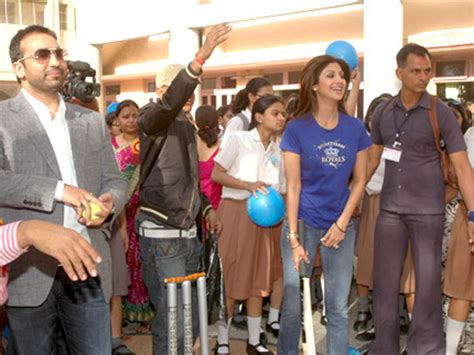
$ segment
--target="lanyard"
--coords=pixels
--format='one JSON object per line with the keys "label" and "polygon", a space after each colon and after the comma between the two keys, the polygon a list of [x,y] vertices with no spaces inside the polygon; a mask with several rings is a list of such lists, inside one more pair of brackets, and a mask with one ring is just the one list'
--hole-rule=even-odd
{"label": "lanyard", "polygon": [[403,120],[399,126],[397,123],[396,114],[397,113],[393,112],[393,118],[394,124],[396,128],[395,140],[394,144],[399,145],[401,146],[401,142],[399,140],[401,134],[401,130],[406,123],[407,123],[409,116],[408,112],[405,112],[404,115]]}

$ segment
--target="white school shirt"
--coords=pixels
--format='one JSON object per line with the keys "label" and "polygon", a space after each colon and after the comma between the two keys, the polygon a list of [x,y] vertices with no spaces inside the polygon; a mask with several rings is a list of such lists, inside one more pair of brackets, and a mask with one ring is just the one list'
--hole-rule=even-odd
{"label": "white school shirt", "polygon": [[381,159],[379,164],[376,170],[370,180],[367,184],[365,188],[366,191],[368,195],[380,194],[381,192],[384,179],[385,167],[385,159]]}
{"label": "white school shirt", "polygon": [[[230,176],[245,181],[250,182],[263,181],[282,193],[286,193],[286,187],[282,153],[280,147],[280,139],[271,142],[265,150],[259,134],[256,128],[249,131],[238,131],[233,133],[229,138],[228,143],[215,157],[215,161],[225,169]],[[250,192],[246,190],[230,188],[224,186],[222,192],[222,198],[227,198],[239,200],[243,200],[250,197]]]}
{"label": "white school shirt", "polygon": [[[222,139],[220,147],[220,149],[223,149],[227,143],[231,135],[235,132],[239,131],[243,131],[244,127],[241,117],[237,116],[232,117],[229,121],[226,126]],[[240,113],[244,114],[247,119],[249,124],[250,124],[251,118],[251,113],[248,108]]]}
{"label": "white school shirt", "polygon": [[[22,93],[37,115],[48,137],[53,149],[61,173],[62,181],[58,182],[55,193],[55,199],[61,202],[64,190],[64,183],[78,188],[77,177],[72,152],[69,130],[65,119],[66,107],[63,98],[58,94],[60,103],[56,116],[52,120],[48,107],[43,103],[29,94],[26,90],[22,89]],[[74,208],[64,204],[64,216],[63,225],[68,228],[73,229],[90,242],[90,237],[87,232],[87,228],[78,222],[76,212]]]}
{"label": "white school shirt", "polygon": [[469,161],[472,167],[474,168],[474,127],[470,127],[465,133],[464,137],[467,148],[467,152]]}

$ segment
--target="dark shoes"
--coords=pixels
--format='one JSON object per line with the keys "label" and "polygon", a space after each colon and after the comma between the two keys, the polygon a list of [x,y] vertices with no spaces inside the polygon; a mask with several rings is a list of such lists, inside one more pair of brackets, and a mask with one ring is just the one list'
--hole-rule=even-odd
{"label": "dark shoes", "polygon": [[135,355],[135,353],[131,352],[127,347],[126,345],[122,344],[121,345],[117,347],[112,350],[112,355]]}
{"label": "dark shoes", "polygon": [[374,328],[372,328],[355,336],[356,340],[366,342],[372,341],[375,339],[375,335]]}
{"label": "dark shoes", "polygon": [[372,317],[370,310],[365,312],[359,312],[357,316],[356,320],[353,326],[353,330],[358,333],[362,331],[368,330],[367,329],[369,325],[369,321],[373,318]]}
{"label": "dark shoes", "polygon": [[400,333],[403,334],[407,334],[409,330],[410,320],[406,317],[401,316],[400,319]]}
{"label": "dark shoes", "polygon": [[[273,355],[273,352],[271,351],[262,344],[261,343],[254,345],[252,345],[247,342],[247,346],[246,350],[247,354],[257,355],[261,354],[268,355]],[[259,350],[260,348],[260,352]]]}
{"label": "dark shoes", "polygon": [[326,316],[321,316],[320,320],[320,324],[324,326],[327,326],[327,320]]}
{"label": "dark shoes", "polygon": [[[267,332],[268,332],[272,333],[274,337],[278,338],[279,331],[279,322],[277,321],[275,321],[271,323],[266,323],[265,327]],[[278,327],[276,327],[277,325]]]}

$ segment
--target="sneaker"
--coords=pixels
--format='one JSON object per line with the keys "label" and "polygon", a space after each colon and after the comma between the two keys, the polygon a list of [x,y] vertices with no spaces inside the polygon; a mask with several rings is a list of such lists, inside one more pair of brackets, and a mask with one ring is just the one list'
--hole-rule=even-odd
{"label": "sneaker", "polygon": [[357,316],[356,320],[353,326],[353,330],[358,333],[367,330],[368,326],[369,326],[369,322],[372,318],[371,312],[369,311],[365,311],[367,312],[359,312]]}
{"label": "sneaker", "polygon": [[373,341],[375,338],[375,331],[374,327],[373,327],[368,330],[359,334],[356,335],[356,340],[366,342]]}

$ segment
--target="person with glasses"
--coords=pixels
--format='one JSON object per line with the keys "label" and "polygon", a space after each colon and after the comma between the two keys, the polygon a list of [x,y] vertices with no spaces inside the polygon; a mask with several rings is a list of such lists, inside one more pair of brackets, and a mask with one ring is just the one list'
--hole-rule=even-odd
{"label": "person with glasses", "polygon": [[[67,52],[59,46],[56,34],[44,26],[32,25],[18,31],[11,40],[9,50],[14,72],[21,87],[20,93],[14,98],[0,103],[0,189],[1,202],[0,215],[6,223],[35,219],[49,222],[74,230],[93,246],[102,257],[102,262],[97,267],[98,275],[90,274],[77,281],[71,280],[62,265],[42,252],[31,249],[9,265],[7,316],[11,332],[10,353],[49,355],[57,352],[58,340],[64,336],[68,351],[81,354],[112,354],[108,301],[111,295],[111,265],[110,250],[106,240],[109,234],[107,224],[124,205],[126,185],[118,170],[106,125],[99,113],[65,102],[59,93],[64,84],[67,68],[66,58]],[[100,211],[91,212],[95,204]]]}

